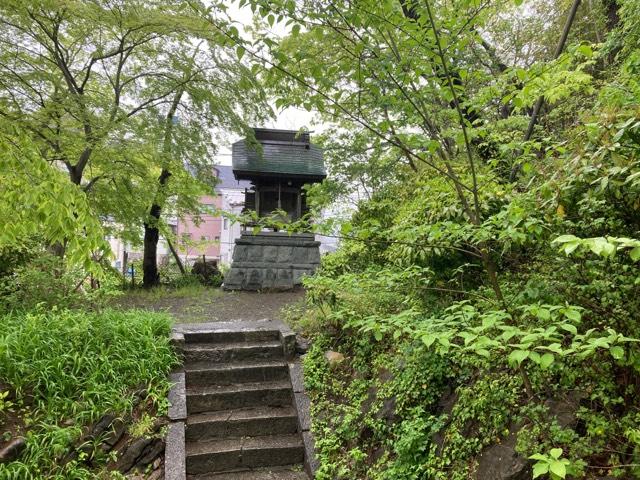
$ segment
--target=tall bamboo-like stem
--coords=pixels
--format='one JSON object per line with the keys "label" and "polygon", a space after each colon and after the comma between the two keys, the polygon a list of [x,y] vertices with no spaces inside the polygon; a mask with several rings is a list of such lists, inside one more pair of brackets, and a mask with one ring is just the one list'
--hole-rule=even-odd
{"label": "tall bamboo-like stem", "polygon": [[[573,23],[579,6],[580,6],[581,0],[574,0],[565,23],[562,33],[555,50],[553,59],[557,59],[564,49],[571,27]],[[534,106],[527,129],[522,141],[526,142],[530,140],[540,112],[544,103],[544,97],[540,96],[537,100]],[[521,169],[521,165],[518,161],[514,166],[511,172],[510,179],[511,181],[515,181]]]}

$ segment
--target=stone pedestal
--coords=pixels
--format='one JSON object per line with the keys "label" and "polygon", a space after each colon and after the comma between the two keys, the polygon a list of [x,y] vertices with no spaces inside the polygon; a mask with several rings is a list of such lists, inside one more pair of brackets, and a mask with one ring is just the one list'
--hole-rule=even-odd
{"label": "stone pedestal", "polygon": [[313,274],[320,262],[319,242],[315,241],[313,234],[289,234],[285,232],[262,232],[255,234],[248,232],[243,232],[240,238],[236,239],[232,264],[224,279],[224,289],[231,290],[259,290],[266,289],[289,290],[300,284],[303,276]]}

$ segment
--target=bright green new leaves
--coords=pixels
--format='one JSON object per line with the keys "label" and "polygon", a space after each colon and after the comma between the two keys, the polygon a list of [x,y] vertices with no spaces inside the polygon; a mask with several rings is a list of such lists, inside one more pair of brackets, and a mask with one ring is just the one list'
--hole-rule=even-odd
{"label": "bright green new leaves", "polygon": [[571,462],[567,459],[561,457],[563,450],[560,448],[554,448],[550,450],[548,455],[539,454],[535,454],[529,457],[531,460],[537,460],[533,467],[533,477],[534,479],[546,474],[549,474],[551,479],[554,480],[565,479],[567,474],[567,469],[570,465]]}
{"label": "bright green new leaves", "polygon": [[640,240],[630,238],[608,237],[580,238],[573,235],[563,235],[556,238],[552,243],[560,245],[560,250],[567,255],[571,255],[575,252],[585,252],[589,251],[599,256],[607,258],[612,258],[619,251],[627,251],[631,260],[636,261],[640,260]]}
{"label": "bright green new leaves", "polygon": [[[528,362],[546,371],[556,362],[568,358],[583,360],[603,351],[608,351],[615,360],[624,359],[624,344],[638,342],[610,329],[603,331],[592,329],[580,334],[575,324],[579,324],[581,319],[580,309],[572,306],[530,305],[521,307],[524,319],[534,317],[533,322],[539,322],[541,326],[524,329],[512,324],[511,317],[507,312],[501,311],[480,312],[465,302],[448,306],[446,315],[418,320],[419,314],[414,311],[404,311],[396,315],[381,317],[376,316],[350,322],[348,326],[357,328],[363,332],[371,332],[377,341],[381,341],[386,334],[393,333],[394,340],[404,335],[418,339],[426,346],[445,356],[455,351],[460,355],[469,356],[469,361],[474,363],[474,356],[500,363],[505,363],[515,369]],[[416,318],[414,328],[408,330],[406,316]]]}
{"label": "bright green new leaves", "polygon": [[22,242],[29,237],[35,236],[41,238],[50,245],[59,244],[65,245],[70,263],[79,264],[88,269],[98,268],[92,261],[92,255],[101,256],[108,252],[109,247],[104,241],[103,230],[95,211],[91,208],[86,195],[78,186],[70,183],[64,173],[44,160],[27,136],[10,132],[0,132],[0,213],[0,248],[9,247]]}
{"label": "bright green new leaves", "polygon": [[[192,2],[128,0],[124,2],[44,1],[24,2],[9,0],[0,4],[0,78],[0,116],[18,129],[29,147],[29,155],[53,170],[56,183],[70,182],[62,191],[82,196],[90,211],[66,194],[52,190],[55,196],[42,206],[52,212],[51,218],[41,218],[42,222],[58,221],[58,228],[47,237],[63,238],[60,243],[73,249],[83,235],[69,234],[86,223],[88,237],[93,223],[101,219],[107,233],[137,244],[152,202],[170,205],[169,213],[175,216],[197,214],[198,198],[212,192],[214,181],[213,160],[220,131],[246,133],[248,123],[260,123],[269,112],[263,92],[250,68],[236,58],[236,36],[223,4]],[[170,179],[159,189],[156,181],[162,169],[170,171]],[[66,216],[58,218],[55,212],[64,212]],[[159,227],[165,232],[162,218]]]}
{"label": "bright green new leaves", "polygon": [[[14,460],[0,464],[0,477],[27,480],[50,478],[87,480],[101,477],[100,470],[108,460],[102,455],[91,456],[91,463],[83,461],[98,446],[90,442],[77,442],[92,425],[108,413],[126,420],[140,401],[151,411],[163,416],[168,405],[166,399],[170,385],[167,374],[179,362],[169,342],[171,319],[168,315],[141,311],[121,311],[105,310],[99,313],[80,311],[54,311],[0,316],[0,375],[20,401],[19,410],[28,425],[25,437],[27,445],[25,453]],[[22,400],[27,396],[31,399],[23,405]]]}

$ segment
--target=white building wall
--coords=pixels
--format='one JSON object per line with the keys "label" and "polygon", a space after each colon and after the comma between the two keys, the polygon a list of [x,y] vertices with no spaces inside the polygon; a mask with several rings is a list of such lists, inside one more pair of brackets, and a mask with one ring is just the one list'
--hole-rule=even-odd
{"label": "white building wall", "polygon": [[[111,249],[113,256],[111,259],[111,265],[119,270],[121,270],[124,260],[124,252],[126,251],[128,255],[129,261],[142,258],[143,252],[142,246],[135,246],[135,247],[119,238],[112,235],[108,235],[107,239]],[[165,238],[161,236],[158,243],[157,250],[157,257],[158,263],[162,263],[163,259],[167,258],[171,253]],[[173,217],[167,218],[167,224],[174,227],[177,223],[177,218]],[[140,235],[144,235],[142,231]]]}
{"label": "white building wall", "polygon": [[[230,265],[233,257],[233,252],[235,244],[235,240],[241,236],[241,226],[239,222],[234,222],[228,218],[223,218],[222,223],[220,245],[220,264]],[[219,192],[222,196],[222,204],[221,209],[225,212],[235,215],[240,215],[244,206],[244,190],[234,189],[219,189]]]}

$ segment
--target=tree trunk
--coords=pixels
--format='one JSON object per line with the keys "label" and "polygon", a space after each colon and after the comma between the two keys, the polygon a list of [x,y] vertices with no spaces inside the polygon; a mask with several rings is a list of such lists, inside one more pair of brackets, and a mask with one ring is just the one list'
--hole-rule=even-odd
{"label": "tree trunk", "polygon": [[[578,9],[582,0],[573,0],[573,2],[567,17],[562,33],[555,50],[553,59],[557,59],[563,51]],[[529,124],[523,139],[524,142],[529,141],[533,133],[534,128],[537,122],[539,114],[544,103],[544,97],[540,96],[537,100],[531,115]],[[520,173],[522,166],[521,162],[516,162],[512,168],[509,181],[514,182]]]}
{"label": "tree trunk", "polygon": [[[149,221],[144,223],[144,241],[143,246],[144,250],[143,257],[143,287],[150,288],[159,285],[159,276],[157,264],[157,247],[159,239],[159,230],[158,226],[162,208],[159,204],[155,203],[151,207],[149,213]],[[168,170],[163,169],[158,179],[158,183],[161,190],[165,186],[171,174]]]}
{"label": "tree trunk", "polygon": [[[165,158],[163,167],[158,180],[158,190],[154,201],[149,211],[149,220],[145,222],[144,227],[143,280],[143,287],[150,288],[159,285],[159,276],[157,264],[157,246],[159,239],[159,232],[158,225],[162,210],[165,196],[162,193],[172,173],[168,169],[168,162]],[[174,117],[183,94],[185,90],[179,89],[176,93],[165,119],[165,128],[163,146],[163,155],[168,156],[171,154],[171,139]]]}
{"label": "tree trunk", "polygon": [[619,25],[620,19],[618,11],[619,7],[617,0],[603,0],[603,4],[605,9],[606,19],[606,26],[608,33],[614,29]]}

